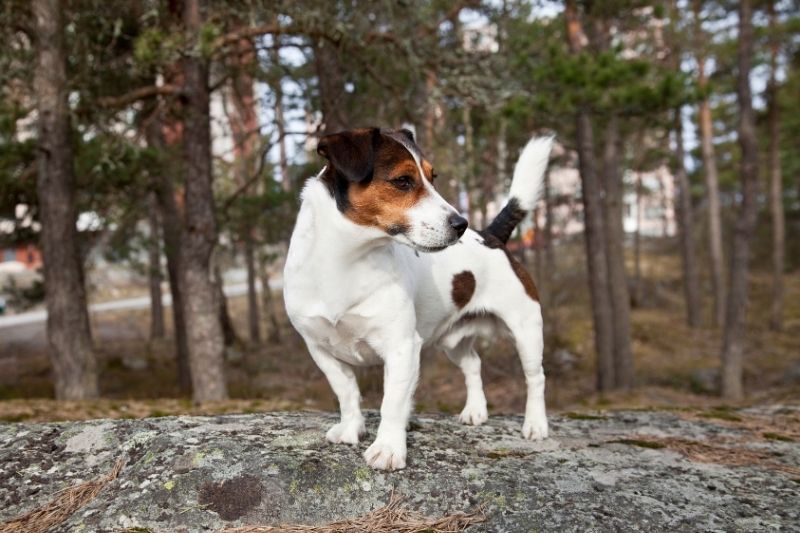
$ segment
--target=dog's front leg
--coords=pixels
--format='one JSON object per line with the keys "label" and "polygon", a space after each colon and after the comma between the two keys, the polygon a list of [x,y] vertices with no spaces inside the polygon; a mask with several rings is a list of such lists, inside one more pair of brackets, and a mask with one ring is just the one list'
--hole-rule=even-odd
{"label": "dog's front leg", "polygon": [[364,454],[367,463],[373,468],[385,470],[395,470],[405,468],[407,451],[406,438],[406,430],[412,407],[413,395],[417,385],[419,374],[421,339],[415,332],[411,342],[405,339],[397,343],[389,342],[383,347],[385,356],[384,377],[384,395],[381,407],[381,419],[376,439]]}
{"label": "dog's front leg", "polygon": [[312,343],[308,343],[309,352],[318,366],[324,373],[337,397],[340,406],[341,418],[340,422],[331,427],[325,436],[328,441],[334,443],[358,444],[360,436],[366,432],[364,418],[361,411],[360,404],[361,397],[355,374],[349,365],[337,359],[328,353],[322,348]]}

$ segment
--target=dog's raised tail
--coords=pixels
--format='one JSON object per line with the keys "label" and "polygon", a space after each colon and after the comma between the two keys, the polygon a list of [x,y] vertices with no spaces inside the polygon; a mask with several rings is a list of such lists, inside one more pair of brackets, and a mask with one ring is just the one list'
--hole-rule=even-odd
{"label": "dog's raised tail", "polygon": [[534,208],[539,199],[543,189],[544,177],[548,162],[554,136],[532,138],[523,149],[515,165],[509,196],[509,200],[497,216],[486,229],[487,233],[491,234],[503,243],[507,242],[513,231],[526,214]]}

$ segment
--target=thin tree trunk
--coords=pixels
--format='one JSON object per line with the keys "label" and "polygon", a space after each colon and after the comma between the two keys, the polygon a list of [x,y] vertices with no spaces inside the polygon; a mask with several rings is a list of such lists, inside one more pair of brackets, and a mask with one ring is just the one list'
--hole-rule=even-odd
{"label": "thin tree trunk", "polygon": [[247,274],[248,319],[249,332],[250,340],[256,344],[260,343],[261,338],[260,331],[260,314],[256,283],[257,277],[254,254],[254,245],[252,237],[245,236],[244,243],[244,251]]}
{"label": "thin tree trunk", "polygon": [[[600,391],[609,391],[615,387],[614,337],[609,287],[608,264],[606,256],[605,230],[602,192],[597,175],[591,119],[587,110],[580,108],[576,116],[576,138],[582,189],[582,199],[584,211],[585,237],[588,273],[597,357],[597,386]],[[586,42],[576,5],[574,0],[568,0],[565,4],[565,17],[567,41],[572,53],[579,53]]]}
{"label": "thin tree trunk", "polygon": [[643,219],[642,215],[643,205],[643,185],[641,172],[636,171],[636,230],[634,236],[634,251],[635,273],[634,292],[633,299],[635,307],[641,305],[642,293],[641,245],[641,227]]}
{"label": "thin tree trunk", "polygon": [[485,227],[485,222],[482,220],[476,220],[477,216],[480,211],[476,199],[478,192],[475,187],[476,181],[475,176],[474,131],[472,124],[471,106],[465,102],[462,112],[462,121],[465,133],[464,138],[464,177],[463,184],[466,194],[466,210],[471,223],[476,227]]}
{"label": "thin tree trunk", "polygon": [[[286,192],[292,191],[293,187],[289,173],[288,166],[287,143],[285,129],[284,104],[283,99],[282,76],[279,76],[271,86],[275,100],[274,105],[275,122],[278,135],[279,161],[279,168],[280,172],[282,189]],[[280,35],[273,35],[276,47],[270,53],[273,68],[280,71],[281,67],[279,50],[280,42]]]}
{"label": "thin tree trunk", "polygon": [[[719,184],[715,150],[713,140],[713,121],[708,97],[706,94],[700,102],[698,112],[701,148],[708,202],[709,231],[711,270],[711,278],[714,306],[714,321],[717,327],[722,327],[725,319],[724,255],[722,241],[722,231]],[[694,0],[694,11],[696,24],[698,75],[698,84],[701,90],[705,92],[708,86],[708,82],[705,70],[706,62],[703,52],[705,41],[700,21],[701,0]]]}
{"label": "thin tree trunk", "polygon": [[[213,276],[212,257],[217,238],[212,183],[208,66],[205,59],[197,55],[190,55],[183,59],[185,107],[184,156],[186,187],[185,231],[182,241],[181,282],[184,299],[194,401],[201,403],[228,398],[224,369],[224,339],[218,313],[218,304]],[[185,0],[183,8],[183,22],[194,44],[198,46],[205,5],[204,0]]]}
{"label": "thin tree trunk", "polygon": [[158,213],[158,204],[155,193],[151,192],[148,197],[149,207],[148,219],[150,230],[150,236],[148,244],[148,274],[150,298],[151,320],[150,339],[162,339],[165,335],[164,314],[162,300],[161,283],[163,279],[161,268],[161,249],[160,245],[161,235]]}
{"label": "thin tree trunk", "polygon": [[67,61],[64,39],[63,2],[56,0],[34,0],[33,5],[37,39],[36,62],[34,85],[37,100],[39,143],[37,154],[37,180],[46,295],[48,352],[54,372],[56,397],[61,400],[76,400],[96,397],[98,393],[98,370],[92,342],[83,269],[76,226],[75,183],[66,69]]}
{"label": "thin tree trunk", "polygon": [[264,312],[268,318],[267,340],[271,343],[281,343],[280,326],[277,316],[277,311],[269,281],[269,274],[267,261],[263,255],[259,255],[259,274],[262,287],[262,305]]}
{"label": "thin tree trunk", "polygon": [[545,172],[543,190],[545,219],[544,232],[545,260],[545,271],[546,285],[549,285],[549,281],[556,270],[553,237],[553,210],[551,194],[551,182],[549,168]]}
{"label": "thin tree trunk", "polygon": [[597,177],[591,121],[587,112],[582,110],[578,112],[576,128],[584,214],[586,253],[597,356],[597,383],[599,391],[609,391],[615,387],[614,329],[612,317],[612,309],[610,300],[608,264],[606,254],[606,240],[600,184]]}
{"label": "thin tree trunk", "polygon": [[[239,53],[235,63],[238,69],[233,81],[231,94],[234,110],[226,112],[235,142],[235,153],[237,157],[237,163],[235,167],[235,180],[240,187],[245,187],[256,167],[256,150],[258,123],[251,70],[256,58],[254,44],[248,39],[241,39],[238,44]],[[241,217],[236,226],[244,251],[247,274],[248,298],[248,328],[250,340],[257,345],[260,341],[260,322],[258,300],[256,292],[256,280],[253,250],[255,245],[253,236],[254,228],[250,217]],[[226,345],[230,345],[230,334],[223,314],[223,328],[226,339]],[[279,122],[279,135],[283,136],[281,115]]]}
{"label": "thin tree trunk", "polygon": [[685,300],[687,315],[687,323],[689,327],[696,328],[700,326],[701,318],[701,302],[694,244],[694,218],[691,200],[690,186],[684,164],[683,127],[680,108],[676,108],[674,116],[674,126],[676,147],[675,156],[676,161],[674,175],[675,203],[677,210],[679,237],[681,250]]}
{"label": "thin tree trunk", "polygon": [[622,216],[623,185],[620,163],[621,140],[619,134],[619,118],[613,115],[609,120],[606,130],[603,157],[603,179],[605,187],[606,258],[608,265],[610,299],[612,314],[614,343],[615,387],[626,391],[633,386],[634,376],[634,366],[630,340],[630,298],[625,268],[624,241],[625,237]]}
{"label": "thin tree trunk", "polygon": [[214,266],[214,274],[216,295],[216,299],[218,303],[219,320],[221,325],[224,342],[225,347],[235,346],[238,338],[229,310],[227,298],[224,292],[224,279],[218,265]]}
{"label": "thin tree trunk", "polygon": [[779,41],[777,37],[775,7],[775,0],[768,3],[770,34],[770,68],[771,74],[768,91],[769,156],[770,210],[772,222],[772,242],[773,246],[772,255],[773,279],[772,289],[773,293],[770,317],[770,328],[775,331],[782,330],[784,299],[784,285],[783,281],[785,249],[785,223],[782,196],[782,177],[780,155],[780,112],[776,74],[779,49]]}
{"label": "thin tree trunk", "polygon": [[[184,318],[184,304],[180,281],[181,264],[181,244],[183,231],[180,210],[176,201],[174,187],[167,173],[162,169],[151,177],[151,185],[154,190],[161,222],[172,306],[172,312],[179,386],[182,393],[189,394],[192,386],[189,362],[189,353],[185,319]],[[148,146],[162,154],[166,154],[166,145],[163,132],[164,125],[161,111],[157,107],[149,119],[145,134]]]}
{"label": "thin tree trunk", "polygon": [[318,39],[314,45],[314,61],[318,80],[320,101],[325,133],[333,133],[347,129],[346,119],[343,112],[344,98],[344,82],[338,52],[334,44],[324,39]]}
{"label": "thin tree trunk", "polygon": [[725,326],[723,336],[721,383],[723,397],[733,400],[740,400],[743,396],[742,370],[745,345],[746,311],[748,296],[748,278],[751,241],[755,226],[757,213],[758,159],[758,146],[749,78],[753,54],[752,0],[741,0],[739,7],[739,30],[737,92],[740,112],[739,129],[739,142],[741,149],[740,174],[742,201],[741,209],[735,229]]}

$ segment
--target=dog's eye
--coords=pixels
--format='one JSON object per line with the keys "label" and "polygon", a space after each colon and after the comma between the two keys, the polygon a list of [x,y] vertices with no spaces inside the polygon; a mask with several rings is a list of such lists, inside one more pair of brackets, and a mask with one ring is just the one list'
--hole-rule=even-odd
{"label": "dog's eye", "polygon": [[405,191],[409,190],[413,188],[414,182],[410,176],[405,175],[391,180],[392,185],[401,190]]}
{"label": "dog's eye", "polygon": [[431,180],[434,180],[439,175],[435,172],[436,171],[432,169],[431,172]]}

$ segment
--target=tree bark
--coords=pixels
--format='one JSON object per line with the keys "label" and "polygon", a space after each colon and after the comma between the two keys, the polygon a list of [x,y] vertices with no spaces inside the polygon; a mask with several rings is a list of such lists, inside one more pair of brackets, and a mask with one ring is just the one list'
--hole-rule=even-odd
{"label": "tree bark", "polygon": [[204,0],[185,0],[183,8],[183,22],[195,51],[183,59],[182,64],[185,81],[185,127],[183,138],[186,192],[185,229],[181,245],[181,281],[184,303],[194,400],[198,403],[223,400],[228,397],[224,371],[224,340],[218,313],[218,304],[213,276],[212,257],[217,238],[212,181],[208,69],[207,61],[199,55],[199,35],[203,21],[202,11],[205,6]]}
{"label": "tree bark", "polygon": [[63,15],[65,7],[60,0],[34,0],[33,5],[37,36],[36,65],[34,77],[38,116],[37,187],[38,192],[46,295],[48,353],[54,371],[56,399],[74,400],[98,397],[98,369],[92,343],[83,268],[79,247],[79,237],[76,227],[75,182],[66,68],[67,60],[63,31],[64,24]]}
{"label": "tree bark", "polygon": [[256,284],[257,276],[254,253],[254,245],[252,237],[245,235],[244,240],[244,251],[247,274],[248,319],[248,325],[250,340],[257,344],[261,342],[260,327],[260,312]]}
{"label": "tree bark", "polygon": [[218,265],[214,265],[214,272],[216,296],[218,304],[219,321],[221,325],[225,348],[236,345],[238,337],[229,311],[227,298],[224,292],[224,279]]}
{"label": "tree bark", "polygon": [[723,326],[725,318],[724,255],[722,241],[722,232],[719,183],[715,150],[713,140],[713,123],[710,105],[708,97],[705,93],[708,89],[708,81],[705,70],[706,62],[703,50],[705,40],[700,20],[701,0],[694,0],[694,12],[696,24],[698,75],[698,84],[704,95],[699,104],[698,114],[702,156],[708,201],[709,237],[711,268],[711,278],[714,306],[714,321],[718,328]]}
{"label": "tree bark", "polygon": [[770,79],[768,87],[769,166],[769,192],[770,210],[772,222],[772,256],[773,278],[772,289],[773,295],[770,316],[770,328],[775,331],[782,330],[784,301],[784,285],[783,280],[785,256],[785,222],[782,197],[782,176],[780,156],[780,114],[778,84],[776,77],[779,48],[779,42],[776,29],[775,0],[767,3],[769,15],[770,38]]}
{"label": "tree bark", "polygon": [[267,341],[273,343],[281,343],[280,326],[277,316],[277,311],[269,282],[269,275],[268,266],[265,256],[259,255],[259,270],[260,280],[262,287],[262,308],[268,318]]}
{"label": "tree bark", "polygon": [[751,0],[742,0],[739,5],[739,30],[737,92],[740,113],[739,126],[739,142],[741,150],[740,175],[742,203],[735,229],[725,326],[723,336],[721,383],[723,398],[737,401],[743,397],[742,369],[745,344],[746,310],[748,298],[748,278],[751,241],[755,226],[757,213],[758,159],[758,148],[754,115],[749,77],[752,63],[754,42],[752,22],[752,9]]}
{"label": "tree bark", "polygon": [[[234,112],[228,112],[228,118],[235,142],[235,153],[237,160],[235,167],[235,179],[239,187],[247,187],[248,181],[256,171],[257,144],[258,138],[258,121],[251,69],[256,58],[254,44],[248,39],[242,39],[238,44],[239,55],[236,61],[237,72],[234,78],[232,93]],[[254,261],[254,227],[249,217],[240,217],[237,223],[237,232],[244,251],[247,275],[248,329],[250,340],[257,345],[260,341],[260,322]],[[228,346],[230,331],[223,319],[223,328]],[[279,135],[283,141],[282,117],[275,117],[279,124]],[[276,113],[280,106],[276,104]]]}
{"label": "tree bark", "polygon": [[344,83],[338,51],[333,43],[319,38],[314,45],[314,62],[317,75],[321,110],[323,117],[323,133],[327,134],[345,130],[348,126],[343,108],[344,104]]}
{"label": "tree bark", "polygon": [[608,263],[606,255],[606,243],[605,226],[603,218],[602,193],[597,176],[591,120],[587,112],[582,110],[578,114],[576,124],[577,140],[584,212],[585,238],[588,271],[597,356],[597,386],[600,391],[608,391],[615,388],[614,328],[610,298]]}
{"label": "tree bark", "polygon": [[684,163],[683,127],[680,108],[676,108],[674,115],[674,126],[676,147],[675,154],[675,169],[674,174],[675,203],[677,210],[679,237],[681,252],[687,323],[690,328],[696,328],[700,326],[701,320],[701,302],[694,244],[694,218],[691,200],[690,186]]}
{"label": "tree bark", "polygon": [[[172,305],[172,313],[179,387],[182,394],[190,394],[192,385],[189,361],[189,352],[184,311],[185,306],[180,282],[181,262],[181,247],[183,228],[180,209],[176,200],[174,186],[167,172],[162,168],[151,176],[151,187],[155,193],[161,224]],[[156,106],[148,120],[145,135],[148,146],[161,154],[168,153],[164,136],[164,119],[162,110]],[[165,166],[169,167],[173,161],[167,161]],[[173,127],[172,130],[179,131],[180,127]]]}
{"label": "tree bark", "polygon": [[619,133],[619,120],[617,116],[611,116],[606,131],[603,155],[603,177],[605,192],[606,256],[608,265],[609,291],[612,315],[614,344],[615,387],[627,391],[633,386],[634,376],[634,366],[630,340],[630,297],[625,266],[624,243],[625,237],[622,217],[623,187],[620,163],[621,141]]}
{"label": "tree bark", "polygon": [[[606,240],[603,210],[603,195],[597,175],[591,119],[588,110],[580,108],[576,115],[576,138],[582,189],[582,199],[584,211],[585,239],[587,258],[587,270],[589,281],[597,358],[597,386],[600,391],[609,391],[615,387],[614,335],[609,287],[608,264],[606,254]],[[565,4],[565,18],[568,44],[572,53],[579,53],[585,40],[576,5],[574,0],[568,0]]]}
{"label": "tree bark", "polygon": [[164,338],[165,334],[164,315],[162,300],[161,283],[163,279],[161,268],[161,249],[160,245],[161,235],[158,213],[158,204],[155,193],[153,192],[148,195],[149,210],[148,215],[148,221],[150,229],[150,237],[148,243],[148,275],[150,298],[151,319],[150,336],[151,340]]}

